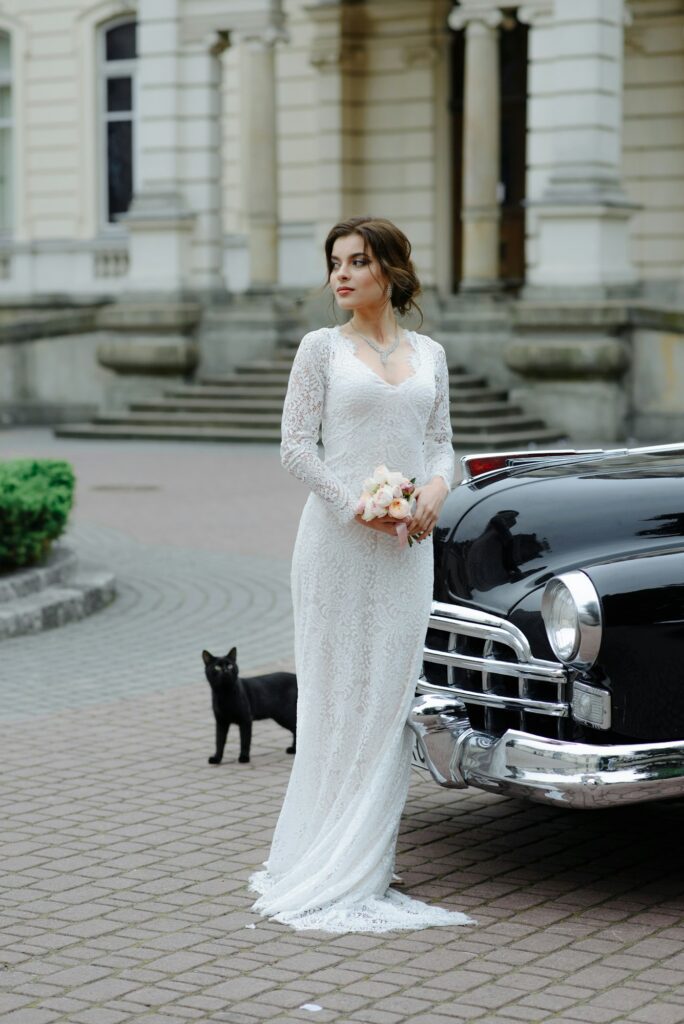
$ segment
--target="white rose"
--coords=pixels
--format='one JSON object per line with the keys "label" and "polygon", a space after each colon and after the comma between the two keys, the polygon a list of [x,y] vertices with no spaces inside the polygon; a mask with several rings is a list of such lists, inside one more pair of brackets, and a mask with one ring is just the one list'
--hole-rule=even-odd
{"label": "white rose", "polygon": [[378,516],[378,509],[372,496],[367,499],[364,510],[361,515],[363,520],[367,522],[370,521]]}
{"label": "white rose", "polygon": [[377,484],[383,485],[387,483],[389,472],[388,468],[383,464],[382,464],[376,468],[373,474],[373,481]]}
{"label": "white rose", "polygon": [[382,485],[375,494],[373,499],[376,505],[383,508],[387,508],[394,499],[393,489],[386,485]]}

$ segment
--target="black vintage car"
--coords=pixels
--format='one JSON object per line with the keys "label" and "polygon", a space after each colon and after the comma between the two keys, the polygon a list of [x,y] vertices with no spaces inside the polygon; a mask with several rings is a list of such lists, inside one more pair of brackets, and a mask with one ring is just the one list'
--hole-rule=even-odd
{"label": "black vintage car", "polygon": [[468,456],[463,459],[463,479],[448,498],[435,534],[435,584],[433,608],[424,653],[424,669],[408,721],[415,734],[414,764],[429,770],[439,784],[458,788],[469,786],[568,807],[590,808],[684,795],[684,444],[636,449],[538,452]]}

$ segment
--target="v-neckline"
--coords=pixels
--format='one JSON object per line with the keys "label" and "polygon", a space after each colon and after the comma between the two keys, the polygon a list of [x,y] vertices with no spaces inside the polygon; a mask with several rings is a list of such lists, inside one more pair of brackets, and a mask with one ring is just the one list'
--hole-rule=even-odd
{"label": "v-neckline", "polygon": [[[355,354],[355,348],[353,340],[343,333],[340,326],[336,325],[335,329],[340,337],[350,346],[352,358],[363,367],[378,380],[390,388],[398,391],[405,384],[416,377],[417,371],[414,366],[412,373],[397,384],[394,384],[387,380],[380,374],[375,371]],[[406,330],[407,337],[412,351],[412,356],[416,355],[416,347],[413,339],[414,332]]]}

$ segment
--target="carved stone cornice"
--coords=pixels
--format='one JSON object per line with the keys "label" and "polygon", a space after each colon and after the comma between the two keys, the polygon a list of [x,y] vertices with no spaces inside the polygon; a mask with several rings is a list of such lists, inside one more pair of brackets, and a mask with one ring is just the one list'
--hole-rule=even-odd
{"label": "carved stone cornice", "polygon": [[181,21],[182,40],[186,43],[197,43],[213,34],[227,33],[231,45],[237,41],[250,40],[260,40],[263,45],[271,45],[281,39],[287,39],[284,14],[276,9],[265,11],[256,7],[252,10],[224,11],[219,14],[196,15]]}
{"label": "carved stone cornice", "polygon": [[451,29],[458,30],[465,28],[470,25],[477,24],[493,29],[499,26],[503,20],[503,14],[497,3],[477,6],[462,6],[453,8],[448,16],[448,24]]}
{"label": "carved stone cornice", "polygon": [[248,48],[257,50],[271,48],[278,42],[289,42],[289,35],[282,25],[269,24],[259,27],[252,27],[244,29],[238,29],[230,33],[232,45],[243,45]]}
{"label": "carved stone cornice", "polygon": [[527,3],[519,6],[516,13],[518,22],[532,26],[552,20],[554,14],[553,5],[549,0],[540,0],[540,2],[534,3]]}

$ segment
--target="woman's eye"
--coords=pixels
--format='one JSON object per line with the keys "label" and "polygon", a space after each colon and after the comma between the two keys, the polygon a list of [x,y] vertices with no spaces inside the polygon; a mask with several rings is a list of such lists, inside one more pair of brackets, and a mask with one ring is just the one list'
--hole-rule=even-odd
{"label": "woman's eye", "polygon": [[358,267],[362,267],[367,265],[368,261],[364,260],[353,260],[353,265]]}

